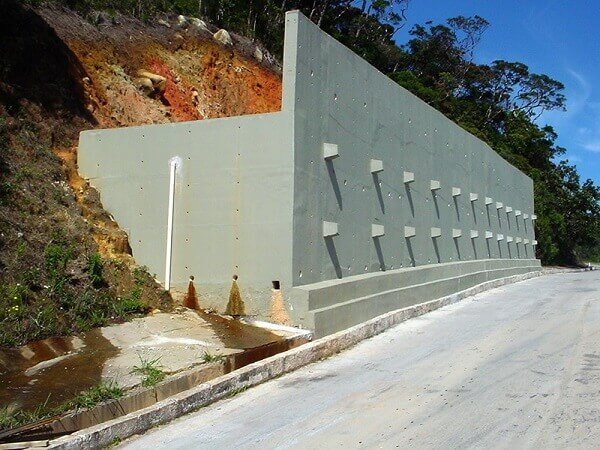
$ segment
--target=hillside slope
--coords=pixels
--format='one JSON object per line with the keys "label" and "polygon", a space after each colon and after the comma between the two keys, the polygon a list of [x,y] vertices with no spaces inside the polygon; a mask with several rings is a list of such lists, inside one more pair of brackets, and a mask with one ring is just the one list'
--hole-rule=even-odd
{"label": "hillside slope", "polygon": [[[171,122],[277,111],[281,104],[281,75],[274,60],[249,41],[233,35],[233,45],[225,45],[212,39],[216,29],[188,22],[180,25],[176,17],[165,17],[159,22],[148,24],[122,16],[97,13],[86,19],[63,7],[25,8],[15,1],[5,0],[0,18],[0,104],[0,346],[12,346],[44,337],[81,331],[158,308],[166,311],[172,307],[172,300],[144,269],[136,266],[125,234],[102,208],[98,194],[76,173],[77,134],[84,129]],[[148,76],[160,81],[158,85],[148,84]]]}

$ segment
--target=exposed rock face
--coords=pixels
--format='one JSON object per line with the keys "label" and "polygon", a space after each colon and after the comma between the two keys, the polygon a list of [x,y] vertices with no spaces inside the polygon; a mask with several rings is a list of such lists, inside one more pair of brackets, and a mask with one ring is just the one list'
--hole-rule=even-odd
{"label": "exposed rock face", "polygon": [[[234,46],[226,46],[212,38],[215,28],[194,17],[185,16],[189,24],[187,30],[177,25],[177,16],[172,17],[171,28],[158,25],[156,20],[152,25],[119,15],[120,25],[94,26],[74,13],[62,8],[41,9],[45,19],[65,42],[81,67],[77,81],[83,91],[85,106],[102,128],[194,120],[278,111],[281,107],[281,77],[278,64],[269,64],[269,54],[262,46],[253,41],[233,38]],[[138,77],[138,69],[166,78],[166,82],[159,78]],[[258,45],[263,53],[263,61],[259,62],[253,54]],[[197,28],[207,26],[207,32]]]}
{"label": "exposed rock face", "polygon": [[214,39],[219,42],[227,46],[231,46],[233,45],[233,41],[228,31],[224,29],[219,29],[213,36]]}

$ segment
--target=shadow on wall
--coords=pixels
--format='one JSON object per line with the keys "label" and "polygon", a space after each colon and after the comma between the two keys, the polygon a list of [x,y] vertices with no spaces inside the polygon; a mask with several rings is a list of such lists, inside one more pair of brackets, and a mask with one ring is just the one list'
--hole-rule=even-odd
{"label": "shadow on wall", "polygon": [[411,239],[408,237],[406,237],[405,240],[407,247],[409,256],[411,261],[411,265],[414,267],[416,266],[416,262],[413,249],[412,246]]}
{"label": "shadow on wall", "polygon": [[379,174],[377,173],[372,173],[373,182],[375,187],[379,203],[380,208],[382,213],[385,214],[385,206],[381,188],[381,183],[379,179]]}
{"label": "shadow on wall", "polygon": [[327,251],[328,249],[329,256],[335,269],[337,278],[342,278],[342,272],[339,260],[335,246],[332,236],[328,236],[324,238],[325,240]]}
{"label": "shadow on wall", "polygon": [[415,212],[414,203],[410,187],[408,183],[405,183],[404,185],[406,196],[408,200],[411,212],[412,217],[414,218],[415,216]]}
{"label": "shadow on wall", "polygon": [[344,210],[343,209],[343,202],[341,192],[334,165],[332,160],[325,160],[329,176],[335,195],[340,211]]}
{"label": "shadow on wall", "polygon": [[437,237],[432,237],[432,241],[435,253],[437,260],[438,263],[441,263],[441,259],[439,247],[437,239]]}
{"label": "shadow on wall", "polygon": [[380,240],[380,237],[377,237],[373,238],[376,251],[380,268],[381,271],[385,271],[386,269],[383,252]]}

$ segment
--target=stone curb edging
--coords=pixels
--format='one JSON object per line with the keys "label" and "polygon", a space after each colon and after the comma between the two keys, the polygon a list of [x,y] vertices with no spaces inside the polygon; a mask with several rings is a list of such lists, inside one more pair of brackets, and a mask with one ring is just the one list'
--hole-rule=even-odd
{"label": "stone curb edging", "polygon": [[568,272],[560,269],[546,269],[489,281],[445,297],[387,313],[365,322],[301,346],[254,363],[183,392],[138,411],[51,441],[49,448],[53,449],[68,450],[84,448],[97,449],[111,445],[117,439],[124,439],[144,432],[158,425],[163,424],[242,390],[259,384],[340,352],[353,346],[363,340],[374,336],[402,322],[485,291],[508,284],[522,281],[542,275]]}

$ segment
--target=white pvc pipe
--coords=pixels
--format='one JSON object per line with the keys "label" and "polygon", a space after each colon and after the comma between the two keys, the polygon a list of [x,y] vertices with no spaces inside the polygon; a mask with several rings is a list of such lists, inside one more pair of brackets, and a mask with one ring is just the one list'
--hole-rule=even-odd
{"label": "white pvc pipe", "polygon": [[172,254],[173,227],[174,209],[175,186],[177,163],[176,159],[169,162],[170,168],[169,191],[167,226],[166,256],[165,273],[165,290],[170,291],[171,274]]}

